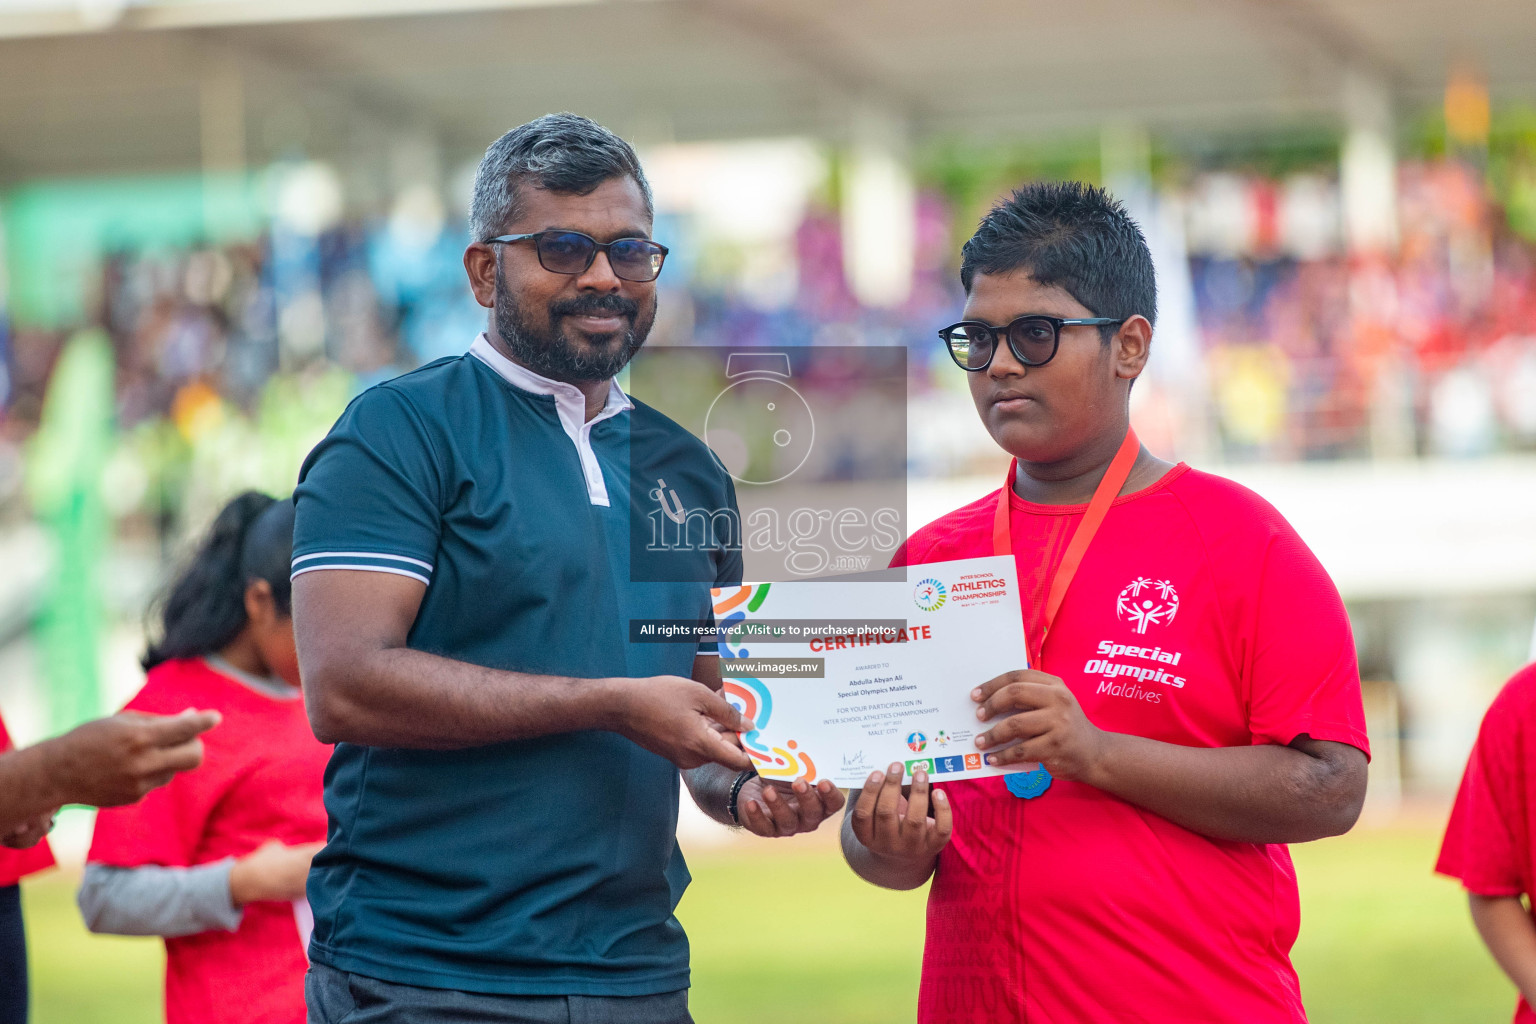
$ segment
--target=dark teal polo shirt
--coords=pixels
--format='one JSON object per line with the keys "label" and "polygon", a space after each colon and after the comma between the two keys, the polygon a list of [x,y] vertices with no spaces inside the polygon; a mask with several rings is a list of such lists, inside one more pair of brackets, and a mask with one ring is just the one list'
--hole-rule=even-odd
{"label": "dark teal polo shirt", "polygon": [[[470,354],[438,361],[360,394],[304,463],[296,493],[294,573],[344,568],[400,573],[428,583],[409,641],[412,648],[491,668],[585,678],[690,674],[696,643],[629,643],[629,619],[707,619],[711,585],[740,582],[740,551],[723,546],[668,555],[687,561],[679,582],[636,582],[630,563],[634,530],[649,530],[657,479],[691,508],[736,509],[731,479],[698,440],[668,418],[614,390],[606,416],[573,434],[562,424],[555,397],[514,385],[482,338]],[[680,774],[672,764],[614,732],[580,731],[468,749],[429,751],[338,744],[324,779],[330,836],[309,877],[314,960],[353,973],[413,986],[505,994],[624,996],[670,992],[689,985],[687,940],[673,912],[690,878],[675,839]]]}

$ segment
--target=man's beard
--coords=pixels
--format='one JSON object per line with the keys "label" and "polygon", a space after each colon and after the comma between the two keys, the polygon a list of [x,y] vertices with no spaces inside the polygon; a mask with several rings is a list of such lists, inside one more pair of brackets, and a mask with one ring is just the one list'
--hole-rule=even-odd
{"label": "man's beard", "polygon": [[[499,278],[494,299],[495,328],[515,361],[547,378],[570,383],[609,380],[621,371],[644,343],[654,321],[654,308],[644,312],[638,303],[617,294],[591,295],[551,303],[548,309],[548,326],[536,327]],[[629,319],[631,325],[616,338],[610,338],[596,345],[581,345],[556,326],[562,317],[574,315],[622,316]]]}

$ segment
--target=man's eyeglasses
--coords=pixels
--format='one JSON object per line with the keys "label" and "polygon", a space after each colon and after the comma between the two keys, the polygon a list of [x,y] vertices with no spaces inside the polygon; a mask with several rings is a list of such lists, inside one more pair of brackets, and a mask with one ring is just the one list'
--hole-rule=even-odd
{"label": "man's eyeglasses", "polygon": [[508,244],[528,240],[534,240],[540,265],[550,272],[572,275],[584,273],[592,264],[598,251],[605,252],[614,275],[623,280],[640,283],[655,281],[670,250],[656,242],[641,238],[622,238],[603,244],[583,233],[567,230],[549,230],[536,233],[505,235],[485,239],[484,244]]}
{"label": "man's eyeglasses", "polygon": [[1067,319],[1042,315],[1026,315],[1018,318],[1003,327],[994,327],[978,321],[963,321],[944,328],[938,332],[956,364],[965,371],[978,372],[988,368],[997,349],[999,335],[1005,336],[1011,353],[1024,366],[1041,366],[1051,361],[1059,347],[1061,328],[1067,326],[1105,326],[1123,324],[1125,320],[1099,317]]}

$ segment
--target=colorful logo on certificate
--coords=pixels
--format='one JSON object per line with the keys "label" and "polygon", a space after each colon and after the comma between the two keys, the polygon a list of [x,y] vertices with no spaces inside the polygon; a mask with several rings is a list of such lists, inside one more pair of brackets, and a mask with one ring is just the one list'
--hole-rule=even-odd
{"label": "colorful logo on certificate", "polygon": [[983,768],[983,759],[981,753],[968,753],[964,755],[964,766],[966,770],[973,770]]}
{"label": "colorful logo on certificate", "polygon": [[769,747],[762,739],[760,730],[770,722],[773,706],[771,691],[762,681],[754,678],[729,678],[724,680],[723,689],[727,701],[745,718],[752,720],[756,728],[740,736],[742,744],[759,776],[812,781],[817,778],[817,769],[812,759],[803,751],[799,750],[797,741],[791,739],[782,747]]}
{"label": "colorful logo on certificate", "polygon": [[721,656],[731,658],[747,658],[751,652],[745,648],[733,650],[726,641],[727,637],[746,620],[747,613],[757,613],[769,594],[772,584],[743,585],[737,588],[712,588],[712,605],[717,625],[717,649]]}
{"label": "colorful logo on certificate", "polygon": [[906,771],[908,776],[914,776],[919,769],[929,774],[934,774],[933,762],[929,759],[913,759],[905,762]]}
{"label": "colorful logo on certificate", "polygon": [[914,591],[914,601],[921,610],[932,611],[944,605],[947,599],[947,592],[943,583],[933,578],[926,578],[918,583]]}
{"label": "colorful logo on certificate", "polygon": [[910,750],[915,753],[919,753],[925,750],[927,743],[927,738],[923,732],[912,732],[906,739],[906,743]]}
{"label": "colorful logo on certificate", "polygon": [[954,756],[942,756],[934,759],[935,773],[947,773],[964,771],[966,768],[964,756],[956,755]]}

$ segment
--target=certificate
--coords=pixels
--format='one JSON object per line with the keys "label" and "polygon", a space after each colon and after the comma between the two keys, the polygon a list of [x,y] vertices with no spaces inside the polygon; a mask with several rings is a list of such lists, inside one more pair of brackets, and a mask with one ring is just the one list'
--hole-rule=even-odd
{"label": "certificate", "polygon": [[1038,764],[990,765],[975,745],[975,736],[991,724],[978,721],[971,690],[1001,673],[1029,667],[1013,557],[996,556],[910,566],[907,581],[813,580],[750,585],[713,591],[715,616],[722,635],[722,670],[726,698],[756,725],[740,738],[760,777],[783,780],[828,778],[840,787],[862,788],[871,772],[902,761],[908,779],[920,767],[938,782],[1035,770]]}

